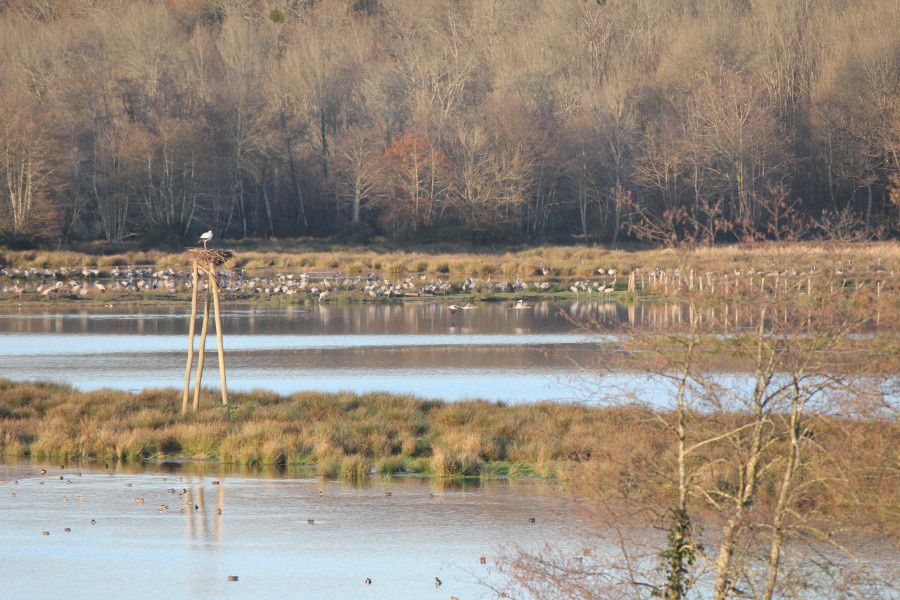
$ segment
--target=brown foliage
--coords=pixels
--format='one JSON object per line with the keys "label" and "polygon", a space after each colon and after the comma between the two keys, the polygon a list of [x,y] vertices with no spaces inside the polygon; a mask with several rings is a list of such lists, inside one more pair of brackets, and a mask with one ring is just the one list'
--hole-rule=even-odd
{"label": "brown foliage", "polygon": [[[330,235],[350,224],[402,239],[436,235],[532,241],[577,236],[617,244],[623,234],[668,244],[834,236],[836,215],[877,237],[896,233],[898,210],[891,198],[891,175],[898,172],[898,17],[890,2],[841,3],[794,0],[690,6],[670,0],[655,3],[488,0],[441,2],[328,0],[274,4],[253,0],[178,0],[127,2],[11,0],[0,5],[0,92],[25,104],[49,163],[70,166],[57,171],[64,194],[43,194],[68,238],[120,240],[134,234],[167,232],[176,238],[213,227],[219,237]],[[807,227],[812,219],[828,221],[825,227]]]}

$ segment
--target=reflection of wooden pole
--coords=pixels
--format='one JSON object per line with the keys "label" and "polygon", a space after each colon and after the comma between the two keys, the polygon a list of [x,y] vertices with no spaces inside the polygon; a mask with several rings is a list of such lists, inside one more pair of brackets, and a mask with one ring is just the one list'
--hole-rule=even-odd
{"label": "reflection of wooden pole", "polygon": [[219,484],[216,515],[214,519],[214,533],[216,541],[221,541],[222,520],[222,516],[224,501],[224,485]]}
{"label": "reflection of wooden pole", "polygon": [[197,494],[197,506],[199,506],[199,528],[203,539],[209,539],[209,530],[205,504],[205,494],[202,479]]}
{"label": "reflection of wooden pole", "polygon": [[209,287],[206,288],[204,302],[204,315],[201,329],[199,351],[197,373],[195,381],[195,385],[193,403],[193,410],[197,412],[199,404],[199,397],[204,364],[206,340],[208,330],[209,318],[209,300],[210,292]]}
{"label": "reflection of wooden pole", "polygon": [[185,505],[182,510],[184,510],[187,517],[186,523],[190,539],[194,539],[195,535],[193,501],[193,484],[190,490],[184,494]]}
{"label": "reflection of wooden pole", "polygon": [[181,412],[182,415],[187,414],[190,383],[190,378],[194,352],[195,323],[197,312],[198,288],[198,266],[194,264],[192,270],[192,276],[193,282],[191,312],[188,337],[188,355],[185,372],[183,395]]}
{"label": "reflection of wooden pole", "polygon": [[223,336],[219,304],[219,290],[216,279],[215,270],[210,264],[209,276],[210,288],[212,292],[215,320],[216,336],[217,340],[218,362],[222,402],[223,406],[228,406],[225,364],[224,361],[224,353]]}

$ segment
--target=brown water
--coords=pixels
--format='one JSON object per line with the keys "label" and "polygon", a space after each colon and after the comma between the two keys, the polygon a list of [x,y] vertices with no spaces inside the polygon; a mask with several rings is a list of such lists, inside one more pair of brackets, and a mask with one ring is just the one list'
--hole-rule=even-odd
{"label": "brown water", "polygon": [[[0,574],[0,597],[11,600],[52,599],[240,598],[403,599],[492,598],[483,582],[498,581],[493,558],[508,543],[535,548],[549,542],[566,544],[573,520],[571,506],[553,485],[538,482],[492,483],[460,488],[412,479],[376,480],[365,488],[323,481],[296,473],[241,473],[210,465],[171,465],[127,472],[51,465],[0,465]],[[238,582],[228,582],[228,575],[238,575]],[[488,557],[488,565],[480,565],[480,556]],[[435,576],[444,583],[436,589]]]}

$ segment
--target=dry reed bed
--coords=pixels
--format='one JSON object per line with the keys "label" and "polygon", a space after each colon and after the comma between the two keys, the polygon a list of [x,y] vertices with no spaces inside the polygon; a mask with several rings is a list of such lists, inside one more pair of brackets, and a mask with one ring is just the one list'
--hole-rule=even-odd
{"label": "dry reed bed", "polygon": [[[247,465],[315,464],[323,477],[359,479],[374,469],[382,473],[415,472],[441,477],[554,476],[571,482],[588,477],[601,489],[625,485],[654,486],[643,491],[663,500],[673,491],[656,477],[671,459],[669,434],[645,408],[604,408],[546,403],[513,406],[477,400],[449,403],[381,393],[366,394],[303,392],[287,396],[261,391],[233,394],[230,410],[217,406],[213,392],[205,392],[203,407],[197,414],[181,417],[177,391],[168,388],[137,393],[103,390],[83,393],[64,385],[0,381],[0,453],[11,458],[27,456],[64,461],[89,458],[134,461],[175,457],[216,460]],[[813,424],[823,454],[812,458],[807,469],[834,469],[836,464],[853,465],[853,477],[818,494],[814,501],[833,508],[864,504],[877,519],[896,519],[900,492],[894,467],[900,432],[896,422],[880,420],[846,422],[830,419]],[[741,415],[710,417],[697,431],[704,435],[740,421]],[[764,482],[761,490],[776,489],[773,482]]]}
{"label": "dry reed bed", "polygon": [[[692,249],[664,249],[631,251],[579,246],[549,246],[507,251],[459,252],[404,251],[332,246],[318,243],[314,249],[304,243],[257,244],[246,249],[236,248],[237,258],[233,265],[251,272],[261,272],[285,269],[312,271],[335,270],[350,276],[376,272],[393,278],[421,272],[451,280],[478,277],[526,278],[547,275],[553,277],[591,277],[600,268],[626,273],[635,270],[691,268],[701,272],[727,272],[752,268],[758,271],[793,269],[798,271],[831,269],[861,272],[871,270],[897,271],[900,266],[900,242],[890,242],[838,244],[813,243],[737,245]],[[82,267],[108,269],[118,266],[141,266],[162,269],[188,266],[185,254],[156,251],[133,251],[114,254],[99,254],[65,251],[18,251],[0,250],[0,266],[39,268]]]}

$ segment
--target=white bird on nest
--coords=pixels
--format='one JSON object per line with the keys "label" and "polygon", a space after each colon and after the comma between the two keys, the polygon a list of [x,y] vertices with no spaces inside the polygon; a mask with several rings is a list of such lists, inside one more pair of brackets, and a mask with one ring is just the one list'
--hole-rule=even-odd
{"label": "white bird on nest", "polygon": [[200,237],[198,241],[202,242],[205,250],[208,244],[207,243],[213,239],[213,230],[208,230],[207,232],[203,233]]}

